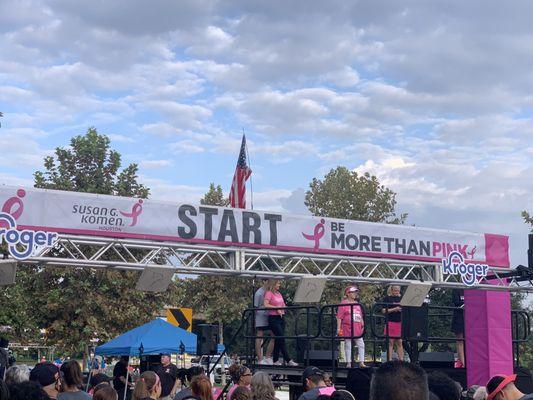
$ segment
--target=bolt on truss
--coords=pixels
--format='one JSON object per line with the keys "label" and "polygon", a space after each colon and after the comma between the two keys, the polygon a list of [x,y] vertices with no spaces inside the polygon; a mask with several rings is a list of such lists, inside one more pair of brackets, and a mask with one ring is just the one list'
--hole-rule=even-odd
{"label": "bolt on truss", "polygon": [[[130,270],[141,270],[152,267],[173,269],[176,273],[185,274],[236,275],[246,277],[254,277],[294,279],[312,276],[324,277],[330,280],[380,284],[396,284],[403,285],[422,281],[432,283],[434,287],[457,288],[467,288],[458,275],[444,275],[438,263],[342,256],[295,252],[289,252],[181,243],[131,239],[116,239],[100,237],[69,235],[61,235],[54,246],[42,248],[32,257],[22,262],[42,265],[72,267],[107,268]],[[473,288],[495,290],[524,291],[533,292],[533,281],[529,280],[521,281],[515,277],[500,277],[509,273],[509,269],[501,268],[490,268],[491,281],[483,280]]]}

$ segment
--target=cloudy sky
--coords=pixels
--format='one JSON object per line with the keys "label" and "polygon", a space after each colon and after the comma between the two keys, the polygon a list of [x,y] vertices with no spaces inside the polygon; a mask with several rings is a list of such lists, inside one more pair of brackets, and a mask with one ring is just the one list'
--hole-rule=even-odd
{"label": "cloudy sky", "polygon": [[303,196],[310,180],[339,165],[377,175],[383,183],[397,192],[399,211],[409,213],[408,223],[435,228],[511,234],[512,264],[526,263],[527,229],[520,217],[521,209],[533,210],[533,36],[532,2],[465,1],[291,1],[129,0],[78,2],[67,0],[1,0],[0,5],[0,111],[4,112],[0,137],[0,183],[32,185],[32,172],[42,167],[42,158],[91,126],[108,135],[126,163],[139,162],[141,180],[152,188],[153,197],[182,201],[197,201],[213,181],[229,190],[242,132],[247,132],[251,160],[255,208],[303,213]]}

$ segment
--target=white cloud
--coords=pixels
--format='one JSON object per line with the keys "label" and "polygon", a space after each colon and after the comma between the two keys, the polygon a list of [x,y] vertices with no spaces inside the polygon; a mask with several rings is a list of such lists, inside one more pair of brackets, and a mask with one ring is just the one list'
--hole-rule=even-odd
{"label": "white cloud", "polygon": [[139,164],[140,168],[143,169],[156,169],[168,167],[172,166],[172,162],[169,160],[142,160]]}

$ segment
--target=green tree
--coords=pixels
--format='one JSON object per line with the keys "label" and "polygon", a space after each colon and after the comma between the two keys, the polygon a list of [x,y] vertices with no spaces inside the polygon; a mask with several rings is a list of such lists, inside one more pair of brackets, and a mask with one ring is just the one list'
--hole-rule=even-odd
{"label": "green tree", "polygon": [[531,230],[533,234],[533,216],[532,216],[526,211],[522,211],[521,215],[525,222],[527,224],[531,226],[532,230]]}
{"label": "green tree", "polygon": [[361,175],[344,167],[339,166],[328,173],[323,180],[314,178],[310,184],[310,189],[306,192],[305,204],[313,215],[336,218],[375,222],[402,223],[406,220],[407,214],[396,215],[395,209],[396,203],[396,194],[381,184],[376,177],[366,173]]}
{"label": "green tree", "polygon": [[[164,294],[135,291],[135,285],[139,276],[138,272],[67,267],[45,267],[21,272],[14,287],[9,289],[13,294],[20,293],[25,300],[18,304],[25,306],[20,316],[31,315],[29,326],[25,327],[21,324],[19,331],[36,327],[45,328],[45,343],[57,345],[60,350],[70,354],[86,351],[91,339],[95,338],[104,341],[153,318],[167,304],[172,302],[175,292],[174,285]],[[68,149],[56,148],[55,157],[46,157],[44,161],[45,172],[35,172],[35,186],[41,188],[126,196],[147,197],[150,190],[137,181],[137,164],[131,164],[120,172],[121,158],[119,153],[110,149],[110,140],[90,127],[86,135],[74,137]],[[6,309],[9,305],[4,297],[0,301],[0,309]]]}

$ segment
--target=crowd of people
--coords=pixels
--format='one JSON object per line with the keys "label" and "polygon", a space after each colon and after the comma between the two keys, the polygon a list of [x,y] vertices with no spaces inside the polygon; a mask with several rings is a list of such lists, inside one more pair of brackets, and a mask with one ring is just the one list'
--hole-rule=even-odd
{"label": "crowd of people", "polygon": [[[88,383],[84,383],[81,368],[76,360],[67,361],[59,367],[51,362],[40,362],[30,370],[27,366],[15,364],[6,369],[4,379],[0,379],[0,400],[116,400],[125,398],[132,400],[170,399],[175,400],[277,400],[275,387],[269,374],[261,370],[254,372],[245,365],[234,364],[230,368],[231,384],[224,393],[219,388],[215,388],[202,366],[190,367],[181,376],[178,370],[171,362],[167,354],[161,354],[161,364],[153,371],[145,371],[131,384],[132,390],[128,390],[131,382],[122,376],[124,358],[115,365],[113,379],[99,371],[92,375]],[[483,386],[475,385],[465,390],[458,383],[442,372],[427,373],[417,365],[403,361],[387,361],[373,371],[369,388],[355,386],[348,381],[342,384],[352,389],[336,388],[329,375],[317,367],[309,366],[303,370],[301,380],[303,392],[297,400],[358,400],[362,399],[381,400],[533,400],[533,394],[522,393],[515,384],[516,375],[495,375]]]}

